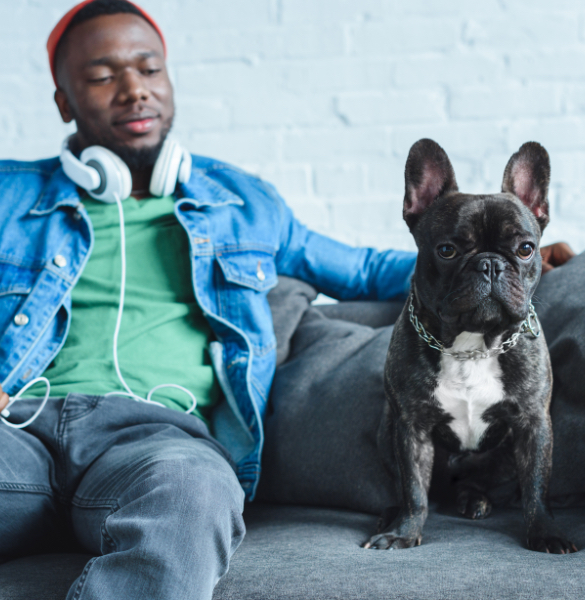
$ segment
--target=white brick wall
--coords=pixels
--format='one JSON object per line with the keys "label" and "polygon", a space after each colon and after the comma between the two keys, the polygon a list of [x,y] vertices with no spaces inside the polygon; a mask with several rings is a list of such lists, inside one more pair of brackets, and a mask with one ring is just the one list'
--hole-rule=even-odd
{"label": "white brick wall", "polygon": [[[302,220],[317,230],[349,243],[385,247],[414,248],[401,216],[404,165],[410,145],[421,137],[431,137],[443,145],[453,161],[461,190],[473,192],[498,191],[506,160],[525,140],[538,140],[550,151],[552,163],[551,201],[553,217],[544,241],[569,240],[578,251],[585,250],[585,67],[585,2],[579,0],[272,0],[143,0],[142,5],[159,21],[168,39],[170,67],[176,88],[177,117],[175,135],[194,152],[218,157],[262,175],[276,185]],[[62,125],[52,99],[53,87],[47,66],[44,45],[51,27],[73,3],[69,0],[0,0],[0,156],[26,159],[55,155],[69,128]]]}

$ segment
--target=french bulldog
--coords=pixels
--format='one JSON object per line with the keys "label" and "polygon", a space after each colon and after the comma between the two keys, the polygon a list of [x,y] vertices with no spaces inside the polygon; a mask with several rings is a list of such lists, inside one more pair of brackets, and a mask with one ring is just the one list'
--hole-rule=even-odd
{"label": "french bulldog", "polygon": [[490,456],[498,461],[492,471],[479,461],[484,471],[458,486],[458,511],[471,518],[484,518],[492,510],[488,492],[491,477],[507,461],[514,465],[520,488],[527,533],[527,547],[536,551],[565,554],[578,550],[556,526],[547,504],[547,490],[551,468],[552,434],[549,412],[552,384],[550,358],[531,299],[541,275],[540,238],[549,218],[547,195],[550,175],[549,153],[536,142],[527,142],[511,157],[505,169],[501,194],[472,195],[459,192],[453,168],[444,150],[433,140],[423,139],[412,146],[406,164],[403,216],[415,240],[419,251],[409,297],[393,331],[384,371],[386,405],[377,440],[383,460],[390,472],[399,472],[402,500],[398,515],[389,508],[380,519],[378,531],[362,546],[379,549],[409,548],[421,543],[422,531],[428,512],[428,495],[436,443],[461,456]]}

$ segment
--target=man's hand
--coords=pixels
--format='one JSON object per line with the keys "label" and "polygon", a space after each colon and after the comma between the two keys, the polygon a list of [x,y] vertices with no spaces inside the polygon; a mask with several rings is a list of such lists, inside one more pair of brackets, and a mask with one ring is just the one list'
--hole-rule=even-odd
{"label": "man's hand", "polygon": [[575,256],[576,254],[568,244],[564,242],[559,242],[554,244],[542,247],[540,249],[542,260],[542,274],[544,274],[556,267],[562,265]]}
{"label": "man's hand", "polygon": [[5,409],[9,402],[9,396],[3,390],[1,384],[0,386],[0,412],[1,412]]}

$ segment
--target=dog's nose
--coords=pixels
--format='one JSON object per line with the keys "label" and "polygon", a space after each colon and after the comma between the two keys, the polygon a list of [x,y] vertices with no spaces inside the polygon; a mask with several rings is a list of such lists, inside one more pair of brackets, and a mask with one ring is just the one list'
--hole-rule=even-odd
{"label": "dog's nose", "polygon": [[488,278],[497,277],[499,273],[505,270],[505,266],[504,262],[497,258],[487,258],[487,257],[479,260],[476,264],[476,270],[479,272],[483,272]]}

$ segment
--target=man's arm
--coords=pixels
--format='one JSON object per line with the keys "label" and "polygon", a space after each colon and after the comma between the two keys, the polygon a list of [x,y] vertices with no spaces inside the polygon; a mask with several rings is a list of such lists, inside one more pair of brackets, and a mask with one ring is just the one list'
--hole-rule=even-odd
{"label": "man's arm", "polygon": [[392,250],[380,251],[370,248],[355,248],[309,230],[297,221],[292,212],[270,184],[265,184],[269,194],[278,203],[280,211],[280,247],[275,259],[278,273],[300,279],[314,286],[317,290],[340,300],[359,299],[385,300],[392,298],[405,298],[409,291],[410,283],[416,260],[416,253]]}

